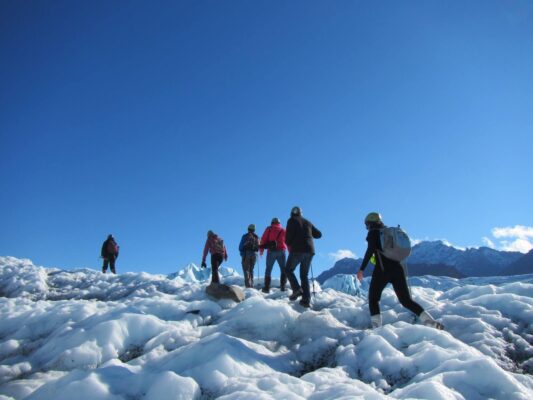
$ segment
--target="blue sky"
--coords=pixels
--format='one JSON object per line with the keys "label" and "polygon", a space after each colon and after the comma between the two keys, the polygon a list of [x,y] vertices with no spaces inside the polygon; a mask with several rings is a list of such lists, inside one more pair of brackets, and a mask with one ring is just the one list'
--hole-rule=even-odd
{"label": "blue sky", "polygon": [[323,232],[314,263],[315,275],[333,265],[333,254],[342,249],[361,256],[365,248],[364,216],[371,210],[381,212],[387,224],[400,224],[416,239],[446,239],[458,246],[530,247],[532,242],[533,54],[533,3],[526,1],[480,1],[458,2],[422,1],[234,1],[142,2],[3,1],[0,5],[0,188],[0,254],[28,258],[43,266],[99,268],[99,248],[108,233],[114,233],[122,249],[117,271],[172,272],[192,261],[199,264],[207,230],[212,229],[224,238],[229,252],[229,266],[240,267],[237,245],[248,224],[255,223],[261,233],[275,215],[285,222],[292,206],[300,205],[309,219]]}

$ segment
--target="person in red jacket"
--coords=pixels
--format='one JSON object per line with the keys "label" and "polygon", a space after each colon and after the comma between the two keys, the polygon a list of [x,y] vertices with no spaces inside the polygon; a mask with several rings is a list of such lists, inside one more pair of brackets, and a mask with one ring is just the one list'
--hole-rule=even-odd
{"label": "person in red jacket", "polygon": [[270,292],[271,274],[274,263],[277,261],[281,271],[280,282],[280,290],[285,292],[285,286],[287,281],[287,277],[285,273],[286,257],[286,253],[287,247],[285,243],[285,230],[281,225],[279,218],[273,218],[270,226],[266,228],[262,236],[260,244],[260,254],[262,255],[266,247],[267,251],[265,276],[265,283],[262,290],[265,294]]}
{"label": "person in red jacket", "polygon": [[201,267],[206,269],[206,258],[209,251],[211,255],[212,283],[220,283],[219,275],[218,270],[223,260],[226,261],[228,257],[226,248],[223,242],[223,239],[210,230],[207,234],[207,239],[204,248]]}

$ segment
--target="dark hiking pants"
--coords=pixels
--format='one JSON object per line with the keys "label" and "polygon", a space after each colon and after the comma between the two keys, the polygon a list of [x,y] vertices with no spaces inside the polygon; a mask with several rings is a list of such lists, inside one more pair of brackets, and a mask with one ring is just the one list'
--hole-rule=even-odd
{"label": "dark hiking pants", "polygon": [[253,280],[254,268],[257,258],[256,252],[252,252],[246,251],[242,257],[242,266],[244,275],[244,279],[245,287],[249,288],[253,287]]}
{"label": "dark hiking pants", "polygon": [[369,306],[371,315],[375,315],[380,313],[379,303],[382,292],[388,283],[391,283],[400,303],[406,308],[408,309],[418,316],[423,312],[423,308],[411,298],[404,271],[402,266],[398,263],[391,265],[386,265],[384,272],[377,266],[375,267],[370,284],[368,298]]}
{"label": "dark hiking pants", "polygon": [[[286,265],[286,274],[291,286],[292,291],[295,292],[301,289],[303,292],[302,301],[310,303],[310,292],[308,276],[313,254],[309,253],[289,253]],[[294,273],[295,269],[300,264],[300,275],[301,287],[298,282]]]}
{"label": "dark hiking pants", "polygon": [[219,275],[218,270],[223,261],[223,255],[221,254],[212,254],[211,257],[212,280],[211,282],[214,283],[220,283]]}
{"label": "dark hiking pants", "polygon": [[115,266],[116,256],[112,255],[107,257],[103,259],[102,273],[106,273],[106,272],[109,266],[111,271],[114,274],[116,274]]}

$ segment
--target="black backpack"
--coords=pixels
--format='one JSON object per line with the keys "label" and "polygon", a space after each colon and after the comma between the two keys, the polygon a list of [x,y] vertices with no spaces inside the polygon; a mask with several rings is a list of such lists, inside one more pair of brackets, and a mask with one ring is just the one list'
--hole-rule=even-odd
{"label": "black backpack", "polygon": [[273,241],[268,241],[264,243],[263,248],[269,250],[276,250],[277,248],[277,241],[282,231],[283,230],[280,230],[275,240]]}

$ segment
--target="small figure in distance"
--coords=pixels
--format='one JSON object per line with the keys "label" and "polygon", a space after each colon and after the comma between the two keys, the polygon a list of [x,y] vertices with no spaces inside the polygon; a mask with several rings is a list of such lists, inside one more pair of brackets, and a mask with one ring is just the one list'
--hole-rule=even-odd
{"label": "small figure in distance", "polygon": [[270,293],[271,278],[271,274],[274,263],[277,261],[281,271],[280,280],[280,290],[285,292],[285,289],[287,278],[285,271],[286,261],[286,252],[287,248],[285,241],[286,231],[281,225],[280,219],[276,217],[271,220],[271,225],[265,229],[261,239],[260,250],[259,249],[261,256],[266,248],[267,252],[265,278],[264,286],[261,291],[265,293]]}
{"label": "small figure in distance", "polygon": [[254,268],[255,264],[257,260],[257,252],[259,249],[259,239],[255,232],[255,225],[251,223],[248,227],[248,232],[243,235],[240,242],[239,247],[239,251],[242,258],[242,265],[244,276],[244,282],[246,288],[253,288]]}
{"label": "small figure in distance", "polygon": [[[292,293],[289,299],[293,301],[302,296],[300,303],[302,307],[310,308],[310,292],[308,275],[312,259],[315,253],[313,238],[317,239],[321,238],[322,234],[311,222],[302,217],[302,212],[300,207],[293,207],[291,211],[291,216],[286,225],[286,237],[285,241],[289,249],[289,254],[286,266],[286,273],[292,289]],[[298,282],[293,271],[300,263],[300,273],[301,287]]]}
{"label": "small figure in distance", "polygon": [[364,222],[368,233],[366,238],[368,245],[363,261],[357,275],[357,280],[362,281],[365,268],[373,255],[376,261],[370,284],[368,298],[372,327],[375,328],[382,326],[382,321],[379,304],[382,292],[388,283],[391,283],[400,303],[406,308],[418,316],[423,324],[439,329],[444,329],[443,325],[433,319],[431,315],[426,311],[416,302],[411,298],[404,270],[400,262],[385,257],[382,253],[382,248],[380,236],[380,232],[385,226],[379,213],[375,212],[371,212],[366,217]]}
{"label": "small figure in distance", "polygon": [[223,261],[227,261],[228,256],[227,251],[222,239],[216,234],[213,231],[209,230],[207,234],[207,239],[204,248],[201,266],[206,269],[206,259],[208,252],[211,254],[211,259],[212,279],[211,283],[220,283],[219,275],[218,270]]}
{"label": "small figure in distance", "polygon": [[101,250],[101,256],[103,259],[102,273],[106,273],[109,266],[112,273],[116,275],[115,262],[118,257],[119,253],[119,247],[114,238],[112,234],[109,234],[106,240],[103,242]]}

